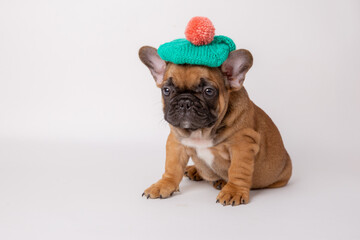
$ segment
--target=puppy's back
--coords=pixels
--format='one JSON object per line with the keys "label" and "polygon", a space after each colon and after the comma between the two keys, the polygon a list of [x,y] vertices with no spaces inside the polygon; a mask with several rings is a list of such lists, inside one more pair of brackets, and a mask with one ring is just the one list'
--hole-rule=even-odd
{"label": "puppy's back", "polygon": [[255,160],[253,179],[253,184],[252,188],[279,187],[286,185],[291,176],[292,168],[291,159],[284,146],[280,132],[270,117],[260,108],[253,103],[254,107],[254,112],[255,130],[261,135],[260,146],[260,150]]}

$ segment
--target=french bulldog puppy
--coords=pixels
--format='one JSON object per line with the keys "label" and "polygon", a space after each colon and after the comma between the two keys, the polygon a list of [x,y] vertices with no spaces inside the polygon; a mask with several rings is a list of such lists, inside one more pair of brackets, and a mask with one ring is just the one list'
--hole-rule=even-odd
{"label": "french bulldog puppy", "polygon": [[[224,205],[236,205],[249,203],[249,189],[282,187],[288,183],[292,172],[292,163],[283,143],[280,133],[275,125],[268,115],[251,101],[243,85],[246,74],[253,64],[253,58],[250,52],[244,49],[232,51],[225,62],[219,67],[215,68],[193,65],[178,65],[162,60],[157,53],[157,49],[145,45],[139,51],[139,56],[141,60],[149,69],[157,85],[162,91],[164,118],[170,125],[171,130],[166,143],[166,153],[165,172],[160,180],[145,190],[143,194],[148,198],[167,198],[177,191],[184,174],[194,181],[204,180],[212,182],[215,187],[221,190],[217,197],[216,201]],[[190,156],[194,162],[194,166],[187,166]]]}

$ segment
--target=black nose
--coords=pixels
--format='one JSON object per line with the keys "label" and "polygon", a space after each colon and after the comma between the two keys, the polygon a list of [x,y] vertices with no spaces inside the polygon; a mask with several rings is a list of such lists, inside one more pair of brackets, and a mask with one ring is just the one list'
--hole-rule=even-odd
{"label": "black nose", "polygon": [[187,99],[181,99],[178,104],[180,109],[183,110],[187,110],[191,109],[192,105],[193,107],[193,102],[191,100]]}

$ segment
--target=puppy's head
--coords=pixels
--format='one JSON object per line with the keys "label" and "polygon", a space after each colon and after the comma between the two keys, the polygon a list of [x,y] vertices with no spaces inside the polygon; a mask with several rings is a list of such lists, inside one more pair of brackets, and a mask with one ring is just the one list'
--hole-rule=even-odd
{"label": "puppy's head", "polygon": [[217,121],[223,117],[227,109],[229,96],[230,92],[240,90],[242,87],[245,75],[252,65],[252,56],[250,52],[243,49],[234,51],[230,53],[228,58],[219,68],[213,68],[204,66],[190,65],[179,65],[171,63],[167,63],[159,57],[155,48],[144,46],[139,51],[139,56],[141,60],[149,69],[156,82],[156,84],[162,91],[163,106],[165,120],[170,123],[173,127],[186,131],[194,131],[199,129],[210,128],[214,126]]}

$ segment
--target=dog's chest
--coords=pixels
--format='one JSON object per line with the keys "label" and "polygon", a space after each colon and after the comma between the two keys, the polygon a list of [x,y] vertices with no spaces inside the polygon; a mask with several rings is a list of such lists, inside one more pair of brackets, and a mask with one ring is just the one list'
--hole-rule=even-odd
{"label": "dog's chest", "polygon": [[214,156],[209,148],[196,148],[196,152],[198,157],[204,161],[209,167],[213,167],[212,166],[214,160]]}
{"label": "dog's chest", "polygon": [[194,148],[196,151],[197,156],[202,160],[211,168],[214,161],[214,156],[211,150],[210,149],[213,145],[213,140],[202,136],[200,132],[194,132],[187,138],[181,139],[181,143],[186,146]]}

